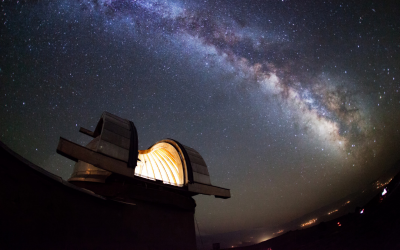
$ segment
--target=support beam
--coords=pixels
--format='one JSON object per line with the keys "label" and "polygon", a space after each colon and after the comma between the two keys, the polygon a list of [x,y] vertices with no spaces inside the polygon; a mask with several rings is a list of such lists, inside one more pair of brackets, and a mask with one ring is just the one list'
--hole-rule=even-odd
{"label": "support beam", "polygon": [[57,152],[62,155],[74,161],[81,160],[102,169],[129,177],[134,178],[134,169],[127,167],[127,163],[102,154],[87,148],[74,143],[61,137],[60,138],[59,143],[57,148]]}
{"label": "support beam", "polygon": [[215,186],[198,183],[194,182],[195,183],[189,183],[188,186],[188,191],[196,193],[209,195],[213,195],[217,198],[221,198],[226,199],[231,197],[230,194],[230,190],[228,189],[223,188]]}
{"label": "support beam", "polygon": [[85,128],[81,127],[80,126],[79,132],[80,132],[89,136],[94,137],[94,132],[91,131]]}

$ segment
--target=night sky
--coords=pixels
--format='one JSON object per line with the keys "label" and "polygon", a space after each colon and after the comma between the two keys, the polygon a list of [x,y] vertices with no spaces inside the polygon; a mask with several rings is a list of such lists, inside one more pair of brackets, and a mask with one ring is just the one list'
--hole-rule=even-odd
{"label": "night sky", "polygon": [[196,218],[202,235],[278,226],[354,192],[386,171],[399,156],[400,142],[400,14],[398,1],[242,1],[205,1],[109,0],[6,1],[1,1],[0,47],[0,140],[28,160],[65,179],[70,177],[74,163],[56,153],[59,136],[84,145],[92,139],[78,132],[80,126],[93,130],[104,110],[134,122],[138,131],[140,148],[145,149],[161,139],[172,138],[199,151],[208,165],[212,184],[231,189],[232,199],[224,200],[208,196],[196,196]]}

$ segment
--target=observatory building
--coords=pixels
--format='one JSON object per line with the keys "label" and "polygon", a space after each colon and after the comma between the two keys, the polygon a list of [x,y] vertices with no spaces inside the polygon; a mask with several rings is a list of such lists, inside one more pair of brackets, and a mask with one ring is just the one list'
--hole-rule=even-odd
{"label": "observatory building", "polygon": [[194,216],[196,204],[192,196],[199,194],[213,195],[217,198],[230,198],[230,190],[212,185],[206,163],[197,151],[172,139],[162,139],[146,150],[138,150],[138,136],[133,122],[105,112],[101,116],[94,132],[81,127],[79,131],[94,138],[86,146],[82,146],[61,137],[57,149],[58,153],[76,162],[71,178],[67,182],[27,161],[1,143],[0,191],[0,210],[7,218],[0,223],[1,233],[6,239],[0,246],[5,248],[76,249],[170,249],[179,250],[196,249],[196,242]]}

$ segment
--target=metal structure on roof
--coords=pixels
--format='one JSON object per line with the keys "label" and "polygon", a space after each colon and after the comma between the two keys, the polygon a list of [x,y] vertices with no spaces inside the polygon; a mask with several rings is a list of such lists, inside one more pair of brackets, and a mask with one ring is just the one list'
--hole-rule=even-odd
{"label": "metal structure on roof", "polygon": [[89,182],[106,183],[110,176],[117,175],[132,179],[136,181],[152,181],[158,185],[192,196],[198,194],[213,195],[218,198],[230,198],[230,190],[212,185],[207,166],[202,156],[194,149],[184,145],[172,139],[165,139],[158,142],[146,150],[138,150],[138,138],[136,128],[133,122],[119,117],[104,111],[94,131],[90,131],[81,127],[79,131],[94,138],[86,147],[81,146],[60,137],[57,152],[71,159],[77,161],[72,175],[69,181],[74,183],[81,182]]}

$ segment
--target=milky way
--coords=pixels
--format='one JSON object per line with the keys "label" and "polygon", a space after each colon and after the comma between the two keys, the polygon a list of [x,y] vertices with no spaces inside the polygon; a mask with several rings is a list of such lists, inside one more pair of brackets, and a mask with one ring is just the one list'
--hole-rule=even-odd
{"label": "milky way", "polygon": [[196,215],[202,235],[258,228],[272,228],[345,196],[375,179],[395,161],[400,147],[398,126],[400,118],[399,75],[400,25],[397,1],[361,3],[348,2],[282,1],[129,1],[59,1],[1,3],[1,14],[0,109],[0,139],[26,158],[65,179],[69,179],[73,163],[54,153],[60,135],[85,145],[90,139],[77,133],[79,126],[92,128],[104,110],[134,121],[138,129],[140,148],[146,148],[162,138],[173,138],[198,150],[207,162],[213,184],[231,188],[232,198],[224,201],[204,196],[197,197]]}
{"label": "milky way", "polygon": [[[173,42],[182,44],[185,49],[198,52],[199,60],[204,60],[206,65],[211,64],[217,64],[226,71],[241,79],[243,85],[256,85],[256,88],[248,91],[261,91],[267,96],[271,96],[278,102],[291,112],[295,113],[294,118],[300,127],[309,131],[317,140],[328,141],[328,146],[339,151],[339,154],[348,154],[357,144],[357,151],[353,154],[358,155],[360,151],[364,151],[368,144],[375,140],[369,135],[373,127],[366,120],[364,113],[368,112],[357,99],[347,88],[346,83],[351,79],[330,79],[330,75],[323,72],[308,73],[308,63],[299,52],[298,45],[294,46],[289,35],[275,34],[268,29],[264,30],[260,27],[248,27],[244,24],[239,23],[227,14],[220,11],[206,10],[196,10],[199,6],[186,6],[178,2],[152,1],[97,1],[89,3],[80,3],[85,10],[107,16],[106,25],[116,22],[119,30],[123,24],[128,25],[133,40],[144,34],[152,33],[148,39],[160,36]],[[277,49],[280,55],[275,55]],[[368,12],[375,12],[373,8]]]}

